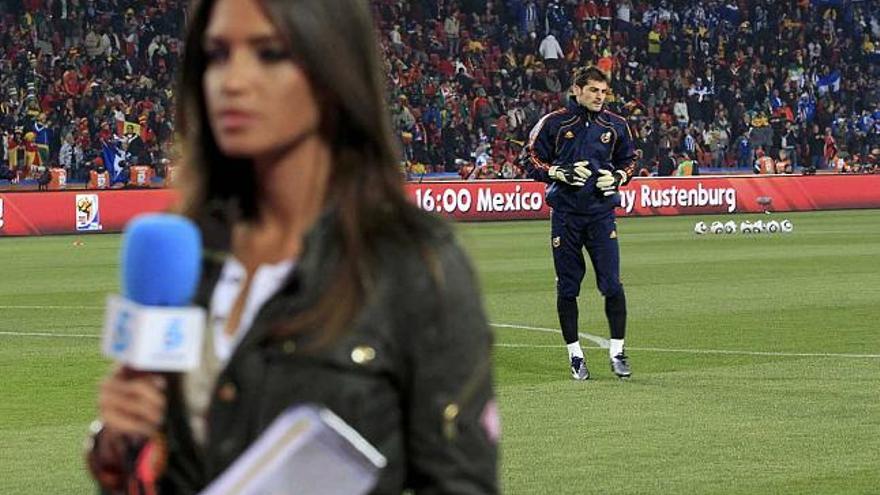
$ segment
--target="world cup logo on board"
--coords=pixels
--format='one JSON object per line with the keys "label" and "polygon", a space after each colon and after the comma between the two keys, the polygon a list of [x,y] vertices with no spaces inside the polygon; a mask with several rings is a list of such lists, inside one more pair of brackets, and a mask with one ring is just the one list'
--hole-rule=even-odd
{"label": "world cup logo on board", "polygon": [[102,230],[102,226],[100,222],[100,218],[99,199],[97,194],[78,194],[75,201],[76,219],[76,231],[98,231]]}

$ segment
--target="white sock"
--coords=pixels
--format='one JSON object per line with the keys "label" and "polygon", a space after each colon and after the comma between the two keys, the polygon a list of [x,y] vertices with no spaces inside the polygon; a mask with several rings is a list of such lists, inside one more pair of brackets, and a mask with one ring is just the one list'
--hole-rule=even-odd
{"label": "white sock", "polygon": [[569,360],[573,357],[578,357],[582,358],[584,357],[582,349],[578,341],[566,345],[569,355]]}
{"label": "white sock", "polygon": [[623,353],[624,343],[624,339],[609,339],[609,354],[612,359],[619,354]]}

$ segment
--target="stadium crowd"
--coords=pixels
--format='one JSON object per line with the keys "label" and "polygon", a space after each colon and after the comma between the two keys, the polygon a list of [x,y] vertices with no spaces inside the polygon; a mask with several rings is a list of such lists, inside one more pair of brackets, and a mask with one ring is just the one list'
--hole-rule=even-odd
{"label": "stadium crowd", "polygon": [[[381,35],[393,123],[402,145],[407,172],[413,177],[433,172],[455,172],[466,178],[516,178],[524,175],[516,157],[538,117],[565,102],[571,69],[588,63],[599,67],[612,77],[611,109],[627,117],[640,140],[640,174],[693,174],[706,167],[773,174],[821,169],[843,172],[877,172],[880,165],[880,87],[873,83],[880,77],[880,0],[851,0],[372,0]],[[186,0],[0,0],[0,127],[2,146],[1,179],[34,179],[46,165],[65,167],[71,179],[85,179],[89,170],[103,165],[115,172],[134,164],[150,165],[160,174],[172,148],[175,68],[182,49],[181,31],[187,15]]]}
{"label": "stadium crowd", "polygon": [[174,79],[182,44],[180,37],[187,12],[185,0],[0,0],[0,130],[2,137],[2,177],[14,181],[37,178],[49,167],[64,167],[72,179],[85,179],[90,169],[102,166],[115,173],[135,164],[161,168],[170,154],[173,132]]}
{"label": "stadium crowd", "polygon": [[571,68],[590,63],[612,75],[612,109],[628,118],[639,138],[642,155],[640,174],[696,174],[700,167],[789,174],[801,166],[808,174],[818,168],[844,172],[877,172],[880,159],[880,90],[875,83],[880,72],[880,9],[877,1],[823,0],[527,0],[374,0],[382,34],[393,120],[405,153],[406,165],[411,177],[438,171],[457,172],[464,178],[522,177],[516,155],[538,117],[564,102]]}

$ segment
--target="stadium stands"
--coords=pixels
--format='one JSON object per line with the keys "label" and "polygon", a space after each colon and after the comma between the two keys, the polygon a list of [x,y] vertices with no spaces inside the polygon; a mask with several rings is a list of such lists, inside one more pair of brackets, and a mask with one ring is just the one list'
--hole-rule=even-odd
{"label": "stadium stands", "polygon": [[[629,119],[643,150],[642,174],[680,170],[680,162],[694,159],[693,171],[819,170],[842,172],[877,172],[880,155],[880,7],[879,0],[536,0],[372,0],[383,46],[392,118],[411,177],[515,178],[524,176],[516,158],[538,116],[563,103],[571,68],[592,63],[610,72],[614,91],[611,107]],[[173,133],[173,85],[188,1],[181,0],[0,0],[0,130],[2,137],[0,180],[37,180],[46,165],[66,167],[68,180],[85,182],[98,161],[117,179],[130,177],[122,167],[146,165],[155,169],[157,181],[164,175]],[[759,150],[764,163],[755,169]]]}
{"label": "stadium stands", "polygon": [[[880,145],[880,89],[875,83],[880,72],[880,9],[877,1],[823,0],[658,0],[578,0],[414,1],[375,0],[374,5],[382,34],[394,122],[410,167],[431,172],[457,172],[470,177],[521,176],[515,161],[518,149],[537,117],[563,101],[570,69],[580,64],[595,64],[611,73],[615,110],[629,118],[644,151],[642,174],[655,173],[662,158],[680,163],[686,151],[704,170],[752,172],[758,152],[774,161],[787,160],[795,164],[780,171],[812,166],[840,171],[876,171]],[[560,43],[564,57],[543,59],[539,53],[548,52],[549,33]]]}
{"label": "stadium stands", "polygon": [[156,168],[161,175],[169,153],[173,131],[171,116],[174,103],[173,84],[182,42],[180,36],[186,16],[186,0],[129,0],[0,0],[0,123],[4,175],[13,182],[30,181],[44,175],[47,165],[67,168],[68,179],[85,181],[99,156],[111,175],[128,178],[124,167],[143,165]]}

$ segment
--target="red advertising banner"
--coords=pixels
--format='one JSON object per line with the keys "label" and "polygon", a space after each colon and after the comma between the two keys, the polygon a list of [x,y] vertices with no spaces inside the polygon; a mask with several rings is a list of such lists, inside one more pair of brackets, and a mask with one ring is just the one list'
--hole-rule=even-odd
{"label": "red advertising banner", "polygon": [[548,218],[550,210],[544,199],[545,184],[533,181],[483,180],[479,181],[459,182],[446,181],[442,182],[408,183],[406,186],[408,197],[425,210],[446,215],[461,220],[487,220],[532,219]]}
{"label": "red advertising banner", "polygon": [[82,190],[78,191],[0,193],[0,235],[39,235],[63,233],[119,232],[132,217],[140,213],[163,211],[169,209],[177,197],[173,190]]}
{"label": "red advertising banner", "polygon": [[[619,216],[636,216],[760,212],[767,210],[775,211],[798,211],[859,208],[880,208],[880,176],[870,175],[764,176],[749,175],[659,178],[636,178],[621,190],[621,204],[617,211]],[[543,198],[545,184],[531,181],[474,181],[466,182],[407,183],[407,191],[411,199],[426,210],[441,213],[460,220],[497,220],[547,218],[550,211]]]}
{"label": "red advertising banner", "polygon": [[759,213],[768,210],[777,212],[865,208],[880,208],[880,175],[817,175],[813,176],[753,176],[669,178],[662,179],[652,178],[635,180],[621,190],[621,207],[618,214],[640,216],[721,213]]}
{"label": "red advertising banner", "polygon": [[[616,212],[623,216],[669,215],[762,212],[766,208],[772,211],[797,211],[862,208],[880,208],[880,175],[819,175],[813,176],[719,176],[662,178],[637,178],[621,190],[621,205]],[[118,232],[134,216],[140,213],[168,210],[176,199],[175,191],[168,189],[153,190],[106,190],[0,193],[0,235],[36,235],[87,232]],[[549,216],[550,210],[544,199],[544,183],[529,181],[486,181],[448,182],[408,183],[406,189],[409,198],[424,209],[464,221],[481,220],[541,219]]]}

